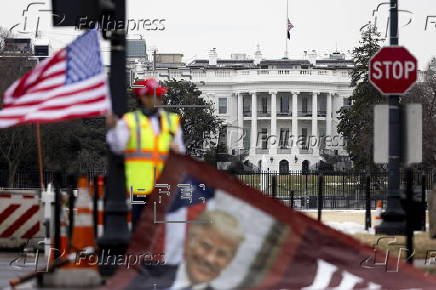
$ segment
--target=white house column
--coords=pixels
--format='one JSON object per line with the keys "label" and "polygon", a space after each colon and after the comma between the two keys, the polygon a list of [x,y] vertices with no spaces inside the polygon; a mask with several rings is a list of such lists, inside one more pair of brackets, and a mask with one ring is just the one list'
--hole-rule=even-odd
{"label": "white house column", "polygon": [[272,91],[270,92],[271,96],[271,130],[270,137],[267,144],[271,145],[270,154],[277,154],[277,150],[279,139],[278,135],[277,134],[277,93],[276,91]]}
{"label": "white house column", "polygon": [[299,92],[292,92],[292,137],[290,141],[292,142],[292,150],[293,154],[299,154],[297,145],[298,137],[298,96]]}
{"label": "white house column", "polygon": [[240,140],[238,140],[238,147],[239,149],[243,149],[243,127],[244,129],[243,122],[243,94],[241,93],[237,93],[237,120],[238,128],[237,133],[238,131],[237,138],[240,138]]}
{"label": "white house column", "polygon": [[[312,138],[316,138],[316,144],[313,148],[313,155],[317,156],[319,155],[318,132],[318,92],[313,92],[312,97],[312,132],[311,134]],[[312,144],[309,145],[312,145],[314,142],[313,140],[309,140]]]}
{"label": "white house column", "polygon": [[254,156],[257,143],[257,97],[256,92],[251,92],[252,99],[251,108],[251,118],[252,118],[251,122],[251,126],[250,145],[250,155]]}
{"label": "white house column", "polygon": [[327,109],[326,116],[326,135],[330,138],[332,134],[332,93],[327,93],[327,102],[326,111]]}

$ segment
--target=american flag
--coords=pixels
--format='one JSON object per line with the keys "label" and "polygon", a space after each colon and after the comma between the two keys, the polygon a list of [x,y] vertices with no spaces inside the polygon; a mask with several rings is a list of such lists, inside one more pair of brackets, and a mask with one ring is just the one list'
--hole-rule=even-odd
{"label": "american flag", "polygon": [[106,113],[110,106],[109,91],[100,53],[99,36],[96,30],[90,30],[79,37],[66,47],[58,51],[54,55],[38,64],[35,68],[14,83],[6,90],[3,100],[3,108],[0,112],[0,128],[4,128],[32,122],[52,122],[75,118],[100,116]]}
{"label": "american flag", "polygon": [[294,26],[290,21],[288,18],[287,32],[287,36],[289,40],[290,38],[290,31],[293,27],[294,29]]}

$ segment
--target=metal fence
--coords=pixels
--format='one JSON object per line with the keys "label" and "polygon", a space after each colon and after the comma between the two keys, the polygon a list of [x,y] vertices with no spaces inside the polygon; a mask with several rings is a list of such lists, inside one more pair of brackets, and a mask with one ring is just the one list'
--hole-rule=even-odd
{"label": "metal fence", "polygon": [[[9,176],[7,170],[0,170],[0,188],[5,188],[9,187],[14,188],[40,188],[39,175],[39,171],[20,171],[16,173],[13,184],[8,184],[8,178]],[[43,172],[43,177],[46,184],[53,182],[56,171],[47,170]],[[90,171],[84,174],[89,178],[93,178],[95,176],[100,175],[104,175],[107,173],[103,171]],[[66,182],[67,174],[62,174],[63,182]]]}
{"label": "metal fence", "polygon": [[[368,174],[363,172],[312,172],[305,174],[300,171],[295,171],[284,174],[280,174],[276,172],[260,172],[237,175],[238,179],[242,182],[261,191],[267,195],[272,196],[283,201],[286,205],[301,209],[314,209],[318,207],[319,177],[323,175],[322,192],[324,209],[364,209],[366,200],[367,175],[369,175],[369,185],[371,208],[375,208],[377,200],[386,201],[387,189],[388,185],[387,172],[380,172]],[[414,171],[414,179],[415,191],[421,191],[422,187],[423,175],[425,181],[424,190],[431,189],[433,182],[433,169]],[[405,185],[405,174],[401,171],[401,184]]]}
{"label": "metal fence", "polygon": [[[300,171],[294,171],[284,174],[269,171],[267,172],[261,172],[249,173],[237,175],[238,179],[244,183],[261,191],[267,195],[272,196],[283,201],[286,205],[301,209],[313,209],[318,207],[319,179],[321,174],[323,177],[322,189],[323,197],[323,209],[364,209],[366,200],[365,194],[367,178],[368,174],[363,172],[310,172],[306,174]],[[378,200],[386,201],[387,185],[387,172],[370,173],[370,182],[369,186],[370,192],[371,208],[375,208],[376,202]],[[19,188],[39,188],[39,175],[38,171],[28,171],[24,172],[17,172],[14,184],[10,187]],[[434,169],[414,170],[414,183],[417,191],[422,190],[422,184],[423,176],[425,176],[425,190],[431,189],[433,182],[433,177]],[[6,171],[0,170],[0,188],[8,187],[8,176]],[[46,184],[53,181],[55,173],[54,171],[44,171],[44,179]],[[99,175],[105,175],[106,172],[98,171],[92,171],[85,174],[90,178]],[[401,184],[405,184],[405,175],[403,171],[401,174]],[[64,182],[66,182],[67,176],[63,174]]]}

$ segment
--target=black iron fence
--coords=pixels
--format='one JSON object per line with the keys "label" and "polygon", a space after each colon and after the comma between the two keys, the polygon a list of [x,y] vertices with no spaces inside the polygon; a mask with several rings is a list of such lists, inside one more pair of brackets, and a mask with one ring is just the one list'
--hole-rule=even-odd
{"label": "black iron fence", "polygon": [[[294,171],[283,174],[269,171],[241,174],[236,176],[242,182],[282,201],[289,206],[301,209],[314,209],[318,207],[319,182],[320,175],[323,175],[322,191],[323,201],[321,206],[325,209],[364,209],[366,201],[367,173],[361,172],[310,172],[306,174],[300,171]],[[12,186],[8,184],[8,175],[6,170],[0,170],[0,188],[10,187],[19,188],[39,188],[39,175],[38,171],[17,172]],[[379,172],[369,174],[369,187],[371,208],[375,208],[377,199],[386,202],[387,184],[387,172]],[[424,190],[430,190],[433,183],[433,174],[436,173],[433,169],[414,170],[414,185],[417,192],[422,190],[422,185],[423,175],[425,181]],[[46,184],[53,181],[55,175],[55,171],[44,171],[44,179]],[[99,175],[105,175],[104,171],[91,171],[87,173],[89,178]],[[405,185],[405,173],[401,172],[401,183]],[[67,174],[62,176],[67,179]]]}
{"label": "black iron fence", "polygon": [[[371,208],[375,208],[377,200],[386,201],[387,187],[387,172],[381,172],[368,174],[363,172],[325,172],[321,173],[315,172],[304,174],[300,171],[296,171],[285,174],[280,174],[276,172],[260,172],[237,175],[238,179],[244,183],[261,191],[268,195],[281,200],[286,204],[301,209],[314,209],[318,207],[318,200],[320,175],[323,175],[322,192],[323,199],[322,206],[325,209],[364,209],[366,201],[365,193],[368,180],[369,180],[369,187]],[[433,169],[426,170],[418,170],[414,172],[414,179],[415,191],[420,191],[424,185],[424,190],[431,189],[433,182]],[[401,183],[405,186],[405,173],[401,172]],[[425,184],[421,184],[424,176]]]}

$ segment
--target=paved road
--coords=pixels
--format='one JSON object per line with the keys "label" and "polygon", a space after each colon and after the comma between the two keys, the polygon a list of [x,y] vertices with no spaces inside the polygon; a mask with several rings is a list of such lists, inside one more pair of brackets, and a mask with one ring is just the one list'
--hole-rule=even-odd
{"label": "paved road", "polygon": [[[0,252],[0,290],[5,289],[10,289],[9,285],[9,281],[13,279],[35,271],[37,262],[38,269],[44,269],[45,265],[45,257],[43,253],[42,253],[37,261],[36,256],[37,255],[28,253],[26,257],[23,253],[15,252]],[[27,289],[50,290],[70,290],[63,288],[36,288],[36,279],[33,279],[28,282],[22,284],[15,289]],[[90,290],[98,288],[85,288]]]}
{"label": "paved road", "polygon": [[[0,252],[0,289],[4,289],[4,288],[9,286],[9,280],[13,279],[19,276],[26,274],[35,270],[35,266],[34,262],[35,260],[35,256],[31,257],[29,254],[25,260],[24,255],[18,252]],[[29,286],[29,282],[27,284],[22,286]]]}

